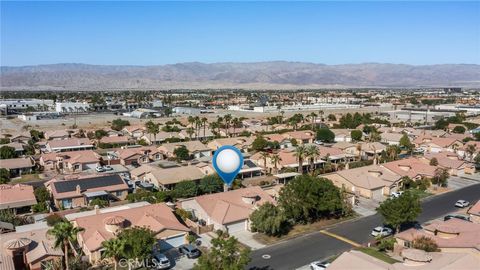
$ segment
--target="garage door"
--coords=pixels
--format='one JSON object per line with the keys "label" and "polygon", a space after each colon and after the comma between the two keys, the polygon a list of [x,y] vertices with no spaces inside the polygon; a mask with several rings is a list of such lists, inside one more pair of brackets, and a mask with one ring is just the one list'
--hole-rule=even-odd
{"label": "garage door", "polygon": [[378,201],[383,201],[384,197],[383,194],[383,188],[378,188],[380,189],[372,190],[372,199]]}
{"label": "garage door", "polygon": [[163,240],[159,240],[160,248],[162,250],[167,250],[173,248],[179,247],[180,245],[185,244],[185,234],[181,234],[183,235],[180,235],[168,238]]}
{"label": "garage door", "polygon": [[242,222],[233,223],[229,223],[231,224],[226,225],[226,228],[228,233],[232,233],[240,231],[245,231],[246,226],[246,222],[244,221],[240,221]]}

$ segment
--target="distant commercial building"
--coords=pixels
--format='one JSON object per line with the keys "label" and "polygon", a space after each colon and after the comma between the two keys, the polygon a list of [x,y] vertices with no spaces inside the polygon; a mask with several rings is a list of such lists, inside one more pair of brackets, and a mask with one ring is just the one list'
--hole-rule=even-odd
{"label": "distant commercial building", "polygon": [[89,110],[90,106],[88,103],[84,102],[57,102],[55,106],[55,108],[56,112],[63,113],[77,113],[86,112]]}
{"label": "distant commercial building", "polygon": [[28,110],[29,108],[34,110],[41,111],[47,111],[53,108],[54,104],[53,100],[30,99],[5,99],[0,101],[0,108],[2,108],[2,114],[6,114],[15,113],[22,111]]}
{"label": "distant commercial building", "polygon": [[455,116],[455,112],[451,111],[443,111],[423,110],[405,109],[393,111],[386,112],[389,114],[389,122],[402,122],[419,123],[423,124],[424,123],[434,123],[440,119]]}
{"label": "distant commercial building", "polygon": [[228,106],[228,110],[237,111],[247,111],[263,113],[271,112],[290,111],[299,111],[312,110],[339,109],[360,108],[362,105],[352,104],[340,103],[338,104],[321,103],[317,104],[300,104],[284,106],[261,106],[251,107],[247,105],[234,105]]}
{"label": "distant commercial building", "polygon": [[440,104],[442,105],[437,105],[436,104],[435,109],[440,110],[447,110],[459,112],[465,112],[467,116],[468,115],[476,115],[480,114],[480,105],[474,105],[468,106],[470,105],[456,104]]}
{"label": "distant commercial building", "polygon": [[174,113],[177,114],[200,114],[202,110],[201,108],[185,107],[174,107],[173,110]]}

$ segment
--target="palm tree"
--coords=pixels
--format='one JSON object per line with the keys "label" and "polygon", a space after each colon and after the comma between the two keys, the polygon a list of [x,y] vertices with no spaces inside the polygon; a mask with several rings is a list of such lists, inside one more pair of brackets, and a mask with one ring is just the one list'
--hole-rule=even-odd
{"label": "palm tree", "polygon": [[295,152],[294,154],[298,161],[298,171],[299,173],[303,173],[303,162],[306,155],[306,149],[304,145],[301,145],[296,147]]}
{"label": "palm tree", "polygon": [[226,136],[229,137],[229,131],[230,123],[232,119],[232,115],[230,114],[226,114],[223,118],[225,125],[226,132]]}
{"label": "palm tree", "polygon": [[320,156],[320,152],[318,148],[314,145],[309,145],[311,146],[306,147],[306,150],[305,157],[309,159],[310,165],[310,170],[313,175],[313,173],[315,164],[315,160]]}
{"label": "palm tree", "polygon": [[148,121],[145,125],[147,132],[154,135],[154,140],[156,144],[157,140],[156,142],[156,136],[160,131],[159,124],[157,124],[151,121]]}
{"label": "palm tree", "polygon": [[280,115],[281,113],[280,118],[280,122],[279,120],[280,124],[283,124],[283,122],[285,111],[281,110],[283,111],[280,111]]}
{"label": "palm tree", "polygon": [[203,126],[203,140],[205,140],[206,134],[206,128],[208,121],[209,120],[205,117],[203,117],[202,119],[201,117],[201,121]]}
{"label": "palm tree", "polygon": [[124,253],[125,247],[125,242],[118,238],[112,238],[112,239],[102,242],[102,246],[104,250],[102,254],[102,258],[111,258],[114,262],[114,269],[116,270],[117,269],[118,261],[120,260]]}
{"label": "palm tree", "polygon": [[261,152],[260,155],[263,159],[264,164],[265,168],[266,170],[267,168],[267,158],[271,157],[269,156],[271,155],[267,152]]}
{"label": "palm tree", "polygon": [[278,173],[278,163],[279,165],[280,161],[282,161],[281,157],[277,154],[273,154],[270,159],[274,166],[275,172]]}
{"label": "palm tree", "polygon": [[312,125],[312,129],[314,132],[315,128],[315,122],[317,115],[315,112],[311,112],[309,115],[310,119],[311,117]]}
{"label": "palm tree", "polygon": [[396,159],[397,159],[397,147],[393,145],[392,146],[388,146],[387,149],[387,153],[389,157],[392,161]]}
{"label": "palm tree", "polygon": [[236,117],[232,119],[232,124],[234,136],[235,136],[235,131],[236,127],[238,127],[240,125],[241,121]]}
{"label": "palm tree", "polygon": [[46,232],[50,235],[54,236],[55,240],[54,244],[55,248],[59,248],[63,246],[64,250],[65,265],[65,269],[69,269],[68,257],[69,245],[70,242],[77,242],[77,234],[84,229],[79,227],[74,227],[71,223],[66,221],[67,222],[60,222],[54,225],[54,227]]}
{"label": "palm tree", "polygon": [[319,113],[320,118],[323,123],[323,119],[324,111],[322,110],[320,110]]}
{"label": "palm tree", "polygon": [[473,160],[473,155],[475,154],[476,150],[476,145],[474,144],[469,144],[466,149],[466,153],[468,153],[470,160],[471,163]]}
{"label": "palm tree", "polygon": [[195,133],[193,128],[192,127],[188,127],[186,130],[186,132],[188,135],[191,141],[192,138],[192,135]]}

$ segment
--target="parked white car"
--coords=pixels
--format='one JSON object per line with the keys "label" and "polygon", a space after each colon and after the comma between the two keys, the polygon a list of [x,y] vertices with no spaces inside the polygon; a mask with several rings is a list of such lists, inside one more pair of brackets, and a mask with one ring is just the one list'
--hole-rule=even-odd
{"label": "parked white car", "polygon": [[398,191],[396,192],[392,192],[390,196],[392,198],[397,198],[401,196],[404,192],[402,191]]}
{"label": "parked white car", "polygon": [[315,262],[310,263],[310,269],[313,270],[323,270],[327,269],[330,264],[330,263],[318,261],[313,261]]}
{"label": "parked white car", "polygon": [[464,208],[469,206],[471,204],[468,201],[464,200],[459,200],[455,203],[455,207]]}
{"label": "parked white car", "polygon": [[98,172],[105,172],[106,171],[104,167],[100,166],[98,166],[94,169]]}
{"label": "parked white car", "polygon": [[389,236],[393,234],[393,230],[387,227],[379,226],[372,230],[371,235],[375,237],[384,237]]}

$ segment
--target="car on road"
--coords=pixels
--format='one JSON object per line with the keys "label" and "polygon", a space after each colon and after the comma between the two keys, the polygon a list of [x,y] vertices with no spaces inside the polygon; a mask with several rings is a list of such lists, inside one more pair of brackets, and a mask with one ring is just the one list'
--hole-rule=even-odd
{"label": "car on road", "polygon": [[464,200],[459,200],[455,203],[455,207],[464,208],[469,206],[471,204],[468,201]]}
{"label": "car on road", "polygon": [[444,221],[450,220],[450,219],[454,218],[463,220],[471,222],[470,221],[470,217],[462,215],[447,215],[444,217]]}
{"label": "car on road", "polygon": [[153,254],[153,258],[155,261],[156,270],[157,269],[166,269],[170,267],[171,265],[171,264],[169,260],[163,253],[158,252]]}
{"label": "car on road", "polygon": [[98,172],[105,172],[106,171],[104,167],[102,166],[98,166],[94,169]]}
{"label": "car on road", "polygon": [[310,269],[313,270],[323,270],[327,269],[330,264],[330,263],[327,262],[315,261],[311,263],[310,264]]}
{"label": "car on road", "polygon": [[402,191],[398,191],[396,192],[392,192],[390,196],[392,198],[397,198],[401,196],[404,192]]}
{"label": "car on road", "polygon": [[180,246],[178,249],[180,253],[185,255],[189,258],[192,259],[197,258],[201,255],[201,251],[197,248],[194,246],[190,244],[187,244]]}
{"label": "car on road", "polygon": [[372,230],[371,235],[375,237],[384,237],[389,236],[393,234],[393,230],[390,228],[382,226],[378,226]]}

